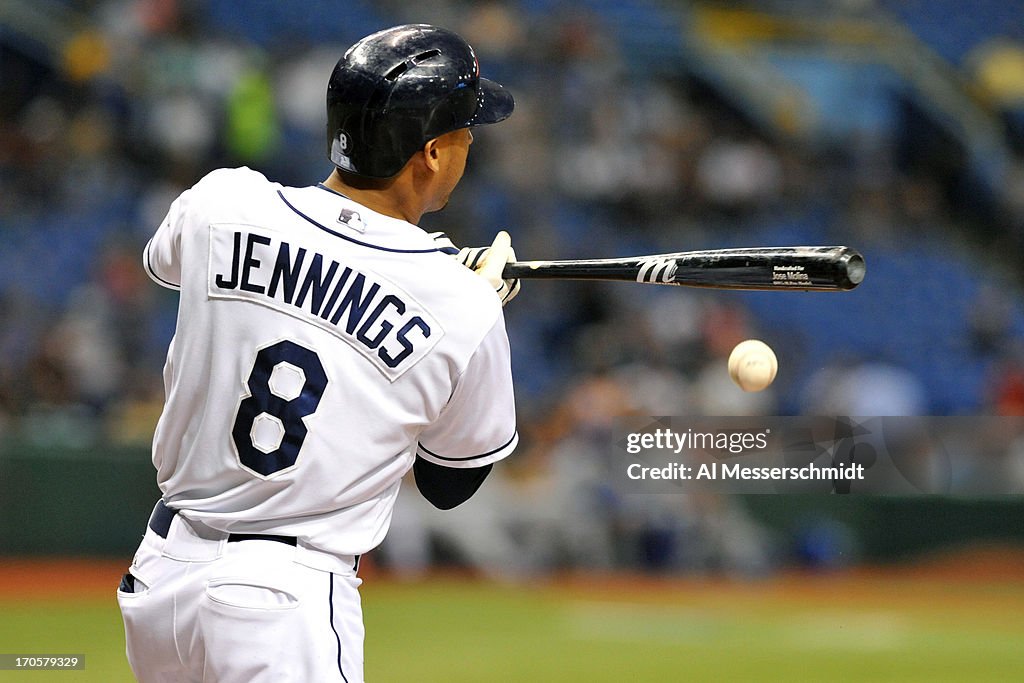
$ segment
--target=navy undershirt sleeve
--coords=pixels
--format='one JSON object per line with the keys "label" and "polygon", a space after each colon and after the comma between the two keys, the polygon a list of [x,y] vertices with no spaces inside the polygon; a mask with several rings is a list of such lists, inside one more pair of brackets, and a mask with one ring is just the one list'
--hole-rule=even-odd
{"label": "navy undershirt sleeve", "polygon": [[469,499],[477,491],[492,469],[492,465],[472,468],[451,468],[438,465],[417,456],[413,468],[417,487],[423,496],[436,507],[443,510],[452,509]]}

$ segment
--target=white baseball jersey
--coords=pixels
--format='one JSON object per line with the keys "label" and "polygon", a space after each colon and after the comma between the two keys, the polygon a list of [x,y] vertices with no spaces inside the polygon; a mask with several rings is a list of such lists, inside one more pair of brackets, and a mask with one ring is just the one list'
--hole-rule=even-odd
{"label": "white baseball jersey", "polygon": [[414,225],[372,211],[323,186],[294,188],[271,182],[257,172],[244,168],[215,170],[178,198],[144,251],[145,269],[157,283],[181,291],[177,324],[164,371],[166,401],[154,438],[153,460],[165,501],[189,519],[229,533],[269,533],[298,537],[302,544],[340,556],[360,554],[376,546],[386,533],[400,481],[418,456],[445,467],[479,467],[507,457],[517,444],[509,349],[500,302],[486,282],[437,248],[430,236]]}

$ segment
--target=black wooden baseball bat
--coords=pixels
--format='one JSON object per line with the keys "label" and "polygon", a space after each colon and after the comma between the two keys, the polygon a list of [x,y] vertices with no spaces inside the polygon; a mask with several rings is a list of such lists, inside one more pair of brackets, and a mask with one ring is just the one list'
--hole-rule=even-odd
{"label": "black wooden baseball bat", "polygon": [[503,269],[503,277],[510,278],[633,281],[641,283],[742,290],[833,291],[851,290],[863,281],[866,270],[864,258],[857,250],[844,246],[791,246],[706,250],[617,258],[601,259],[511,262]]}

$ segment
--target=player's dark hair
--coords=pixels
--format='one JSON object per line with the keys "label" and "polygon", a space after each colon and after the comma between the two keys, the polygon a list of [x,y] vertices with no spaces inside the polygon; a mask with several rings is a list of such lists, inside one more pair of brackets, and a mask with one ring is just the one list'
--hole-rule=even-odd
{"label": "player's dark hair", "polygon": [[385,178],[380,178],[365,176],[353,173],[337,168],[337,173],[342,182],[348,187],[361,190],[386,190],[394,181],[395,177]]}

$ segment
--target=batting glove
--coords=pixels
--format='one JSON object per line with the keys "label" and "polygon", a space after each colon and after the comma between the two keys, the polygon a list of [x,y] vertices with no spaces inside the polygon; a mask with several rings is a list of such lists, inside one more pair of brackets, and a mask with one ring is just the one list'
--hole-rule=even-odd
{"label": "batting glove", "polygon": [[[492,285],[500,298],[503,306],[513,299],[520,291],[520,278],[508,279],[501,279],[500,275],[505,263],[516,260],[514,251],[510,245],[510,238],[507,232],[501,231],[495,239],[495,243],[488,247],[457,248],[444,232],[434,232],[429,234],[441,252],[454,256],[462,264],[481,275]],[[503,249],[507,248],[507,253],[503,261],[500,256],[491,262],[491,270],[484,276],[483,269],[488,261],[487,254],[497,245]],[[504,235],[504,247],[498,244],[500,235]]]}
{"label": "batting glove", "polygon": [[502,274],[505,264],[516,260],[515,253],[511,246],[511,240],[509,234],[505,231],[499,231],[490,247],[484,247],[462,248],[456,256],[457,260],[488,281],[495,290],[503,306],[517,296],[521,287],[520,278],[502,279]]}

